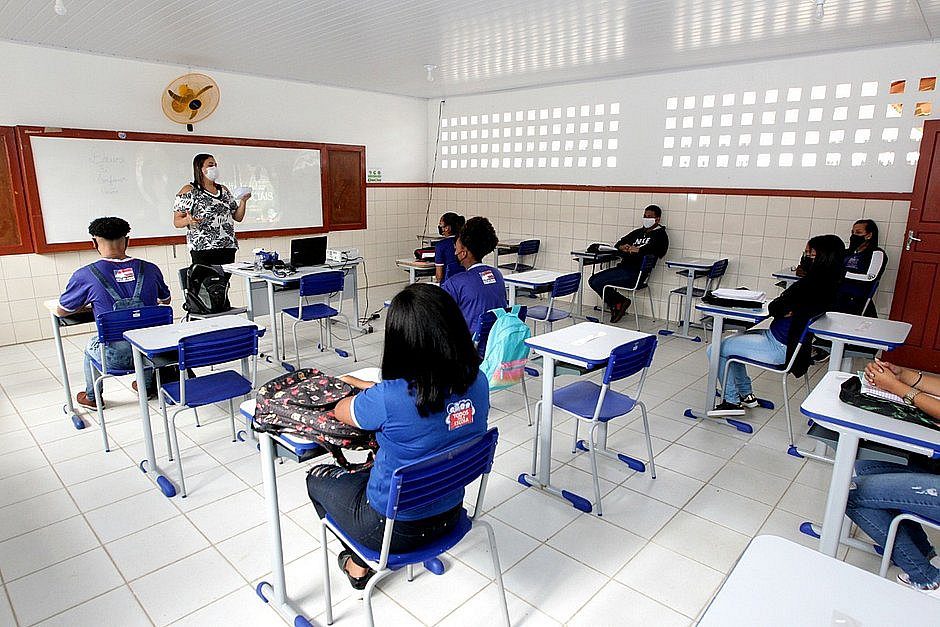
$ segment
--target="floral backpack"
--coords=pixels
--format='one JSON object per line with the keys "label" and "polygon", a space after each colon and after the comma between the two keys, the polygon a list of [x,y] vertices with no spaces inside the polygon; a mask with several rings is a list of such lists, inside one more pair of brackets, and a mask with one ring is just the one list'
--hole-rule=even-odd
{"label": "floral backpack", "polygon": [[[368,470],[373,464],[374,452],[378,450],[375,434],[343,423],[336,419],[333,410],[339,400],[356,393],[356,389],[335,377],[329,376],[314,368],[307,368],[285,374],[269,381],[258,390],[253,426],[256,431],[299,436],[316,442],[334,457],[338,465],[350,472]],[[343,450],[369,450],[370,454],[365,462],[354,464],[346,460]]]}

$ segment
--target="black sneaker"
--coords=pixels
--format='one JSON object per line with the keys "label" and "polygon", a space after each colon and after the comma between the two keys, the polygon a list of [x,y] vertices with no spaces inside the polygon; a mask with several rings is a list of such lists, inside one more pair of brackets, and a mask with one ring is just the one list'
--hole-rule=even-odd
{"label": "black sneaker", "polygon": [[707,412],[708,417],[743,416],[745,412],[743,405],[724,401],[713,409]]}
{"label": "black sneaker", "polygon": [[752,393],[740,398],[740,404],[748,408],[755,408],[759,406],[759,401],[757,397]]}

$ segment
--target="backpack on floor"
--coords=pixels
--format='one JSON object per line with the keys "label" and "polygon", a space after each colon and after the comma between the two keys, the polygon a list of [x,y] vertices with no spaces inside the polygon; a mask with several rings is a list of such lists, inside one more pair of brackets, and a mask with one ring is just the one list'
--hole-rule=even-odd
{"label": "backpack on floor", "polygon": [[[333,411],[338,401],[356,393],[356,389],[337,378],[326,375],[314,368],[306,368],[285,374],[266,383],[258,390],[253,426],[256,431],[299,436],[318,443],[333,456],[339,466],[351,473],[371,469],[378,446],[374,432],[365,431],[338,421]],[[365,463],[353,464],[346,460],[343,450],[366,450],[370,453]]]}
{"label": "backpack on floor", "polygon": [[194,264],[188,269],[187,280],[187,288],[183,307],[187,312],[200,315],[216,314],[230,310],[231,306],[228,297],[230,275],[223,271],[222,267],[217,265],[210,265]]}
{"label": "backpack on floor", "polygon": [[519,306],[515,306],[508,312],[500,307],[491,311],[497,316],[487,339],[485,353],[480,369],[488,380],[490,391],[504,389],[521,382],[525,373],[524,369],[530,351],[525,342],[531,335],[530,329],[519,317]]}

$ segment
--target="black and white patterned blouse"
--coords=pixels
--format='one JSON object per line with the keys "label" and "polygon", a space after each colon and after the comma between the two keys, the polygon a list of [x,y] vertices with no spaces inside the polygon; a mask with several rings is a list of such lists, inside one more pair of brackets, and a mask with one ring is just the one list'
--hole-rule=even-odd
{"label": "black and white patterned blouse", "polygon": [[198,251],[238,247],[235,235],[233,215],[239,205],[227,188],[220,185],[218,195],[213,195],[206,190],[193,187],[191,191],[175,196],[174,210],[181,213],[189,213],[201,221],[188,226],[187,235],[187,244],[189,249]]}

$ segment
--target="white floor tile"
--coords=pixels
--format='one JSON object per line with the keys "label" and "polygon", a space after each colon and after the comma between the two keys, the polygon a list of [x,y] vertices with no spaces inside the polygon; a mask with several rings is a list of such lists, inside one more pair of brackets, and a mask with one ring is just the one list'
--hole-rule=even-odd
{"label": "white floor tile", "polygon": [[[495,625],[502,624],[502,617],[498,593],[495,583],[489,585],[439,623],[436,627],[462,627],[468,625]],[[560,624],[507,590],[506,595],[511,624],[515,626],[536,627],[559,627]]]}
{"label": "white floor tile", "polygon": [[[174,502],[182,511],[190,511],[202,506],[213,503],[234,493],[249,490],[248,486],[235,475],[222,466],[194,475],[186,475],[187,496],[183,498],[179,493],[178,479],[175,467],[169,470],[171,479],[178,488],[178,496],[174,498]],[[169,469],[164,465],[165,470]]]}
{"label": "white floor tile", "polygon": [[225,625],[229,627],[282,627],[284,622],[269,604],[265,604],[254,592],[251,588],[246,585],[172,624],[176,627],[201,627],[209,625]]}
{"label": "white floor tile", "polygon": [[7,625],[12,626],[17,624],[14,616],[13,611],[6,594],[5,590],[0,589],[0,625]]}
{"label": "white floor tile", "polygon": [[56,463],[55,468],[65,485],[71,485],[84,482],[116,471],[136,467],[134,462],[121,448],[115,448],[108,452],[98,450],[80,457]]}
{"label": "white floor tile", "polygon": [[86,513],[86,517],[102,541],[106,543],[138,531],[154,524],[176,516],[178,512],[164,495],[155,486],[150,490]]}
{"label": "white floor tile", "polygon": [[244,490],[188,512],[189,519],[214,543],[224,540],[263,523],[266,519],[266,512],[264,499],[252,490],[245,488]]}
{"label": "white floor tile", "polygon": [[611,581],[600,590],[567,624],[571,627],[625,627],[629,626],[644,627],[650,626],[663,627],[683,627],[690,624],[690,619],[616,581]]}
{"label": "white floor tile", "polygon": [[677,444],[674,444],[656,456],[657,466],[662,466],[686,475],[706,482],[726,463],[726,459]]}
{"label": "white floor tile", "polygon": [[653,538],[653,542],[723,573],[728,573],[746,547],[750,538],[720,525],[683,511],[678,514]]}
{"label": "white floor tile", "polygon": [[770,506],[726,490],[709,485],[704,488],[690,501],[685,510],[741,533],[753,536],[764,522],[772,509]]}
{"label": "white floor tile", "polygon": [[434,575],[420,567],[416,567],[414,581],[408,582],[403,570],[390,576],[378,585],[384,593],[425,624],[436,624],[482,589],[489,583],[489,578],[482,575],[473,569],[456,560],[446,560],[446,573],[441,576]]}
{"label": "white floor tile", "polygon": [[51,565],[98,547],[99,543],[91,529],[81,516],[72,517],[43,527],[36,530],[10,539],[0,543],[0,567],[4,580],[8,582]]}
{"label": "white floor tile", "polygon": [[123,627],[147,627],[153,625],[127,586],[122,586],[59,614],[39,624],[42,627],[97,627],[103,624],[103,617],[107,617],[106,622],[112,625]]}
{"label": "white floor tile", "polygon": [[654,480],[648,472],[644,473],[636,473],[622,483],[623,487],[636,491],[676,507],[683,507],[705,484],[704,482],[674,471],[664,467],[657,466],[657,476]]}
{"label": "white floor tile", "polygon": [[247,584],[238,574],[215,550],[210,548],[183,559],[133,582],[130,586],[147,612],[158,625],[165,625],[184,617]]}
{"label": "white floor tile", "polygon": [[695,617],[702,610],[723,580],[723,575],[717,571],[655,544],[651,543],[629,562],[616,577],[617,581],[690,618]]}
{"label": "white floor tile", "polygon": [[64,490],[58,490],[0,508],[0,542],[16,536],[71,517],[79,512],[71,498]]}
{"label": "white floor tile", "polygon": [[789,480],[738,463],[730,462],[718,472],[716,476],[709,482],[713,485],[723,488],[773,506],[779,501],[790,484]]}
{"label": "white floor tile", "polygon": [[[540,544],[537,540],[490,516],[482,517],[493,527],[496,537],[496,543],[501,569],[504,572],[513,566]],[[449,554],[470,566],[488,578],[493,578],[493,566],[486,531],[482,528],[474,528]]]}
{"label": "white floor tile", "polygon": [[122,578],[105,552],[99,548],[64,561],[7,584],[7,590],[20,623],[30,625],[97,596],[124,583]]}
{"label": "white floor tile", "polygon": [[537,488],[528,488],[527,490],[513,497],[490,511],[490,515],[508,524],[537,539],[544,541],[580,515],[579,511],[547,494],[541,493]]}
{"label": "white floor tile", "polygon": [[80,483],[69,486],[68,490],[82,511],[88,511],[152,489],[153,485],[140,470],[133,466],[129,466],[110,474],[105,475]]}
{"label": "white floor tile", "polygon": [[37,446],[36,448],[29,448],[9,453],[0,457],[0,479],[3,479],[48,466],[50,464]]}
{"label": "white floor tile", "polygon": [[[271,571],[271,551],[270,532],[267,524],[262,524],[216,544],[216,547],[229,562],[248,580],[254,580]],[[286,563],[292,561],[319,548],[319,541],[286,516],[281,516],[282,549]]]}
{"label": "white floor tile", "polygon": [[723,459],[729,459],[740,449],[743,444],[741,440],[705,429],[699,426],[689,430],[675,442],[688,447],[717,456]]}
{"label": "white floor tile", "polygon": [[31,471],[8,478],[0,480],[0,507],[2,507],[46,493],[62,489],[62,484],[54,470],[49,466],[44,466]]}
{"label": "white floor tile", "polygon": [[106,546],[117,566],[127,580],[131,581],[206,548],[209,544],[193,525],[182,516],[176,516],[109,543]]}
{"label": "white floor tile", "polygon": [[748,443],[735,454],[732,460],[762,471],[791,480],[796,477],[804,464],[803,460],[789,455],[782,451],[769,448],[753,443]]}
{"label": "white floor tile", "polygon": [[506,587],[515,594],[553,618],[563,623],[569,620],[606,581],[606,577],[569,557],[547,546],[541,546],[505,574],[504,578]]}
{"label": "white floor tile", "polygon": [[614,524],[644,538],[650,538],[658,532],[678,510],[672,506],[623,487],[618,487],[603,499],[603,518],[606,522]]}
{"label": "white floor tile", "polygon": [[778,507],[789,512],[799,515],[805,519],[818,521],[822,520],[826,502],[827,492],[798,483],[793,483],[780,500]]}
{"label": "white floor tile", "polygon": [[581,516],[559,532],[548,541],[548,545],[592,568],[611,577],[646,544],[647,540],[637,535],[620,528],[601,518],[594,516]]}

